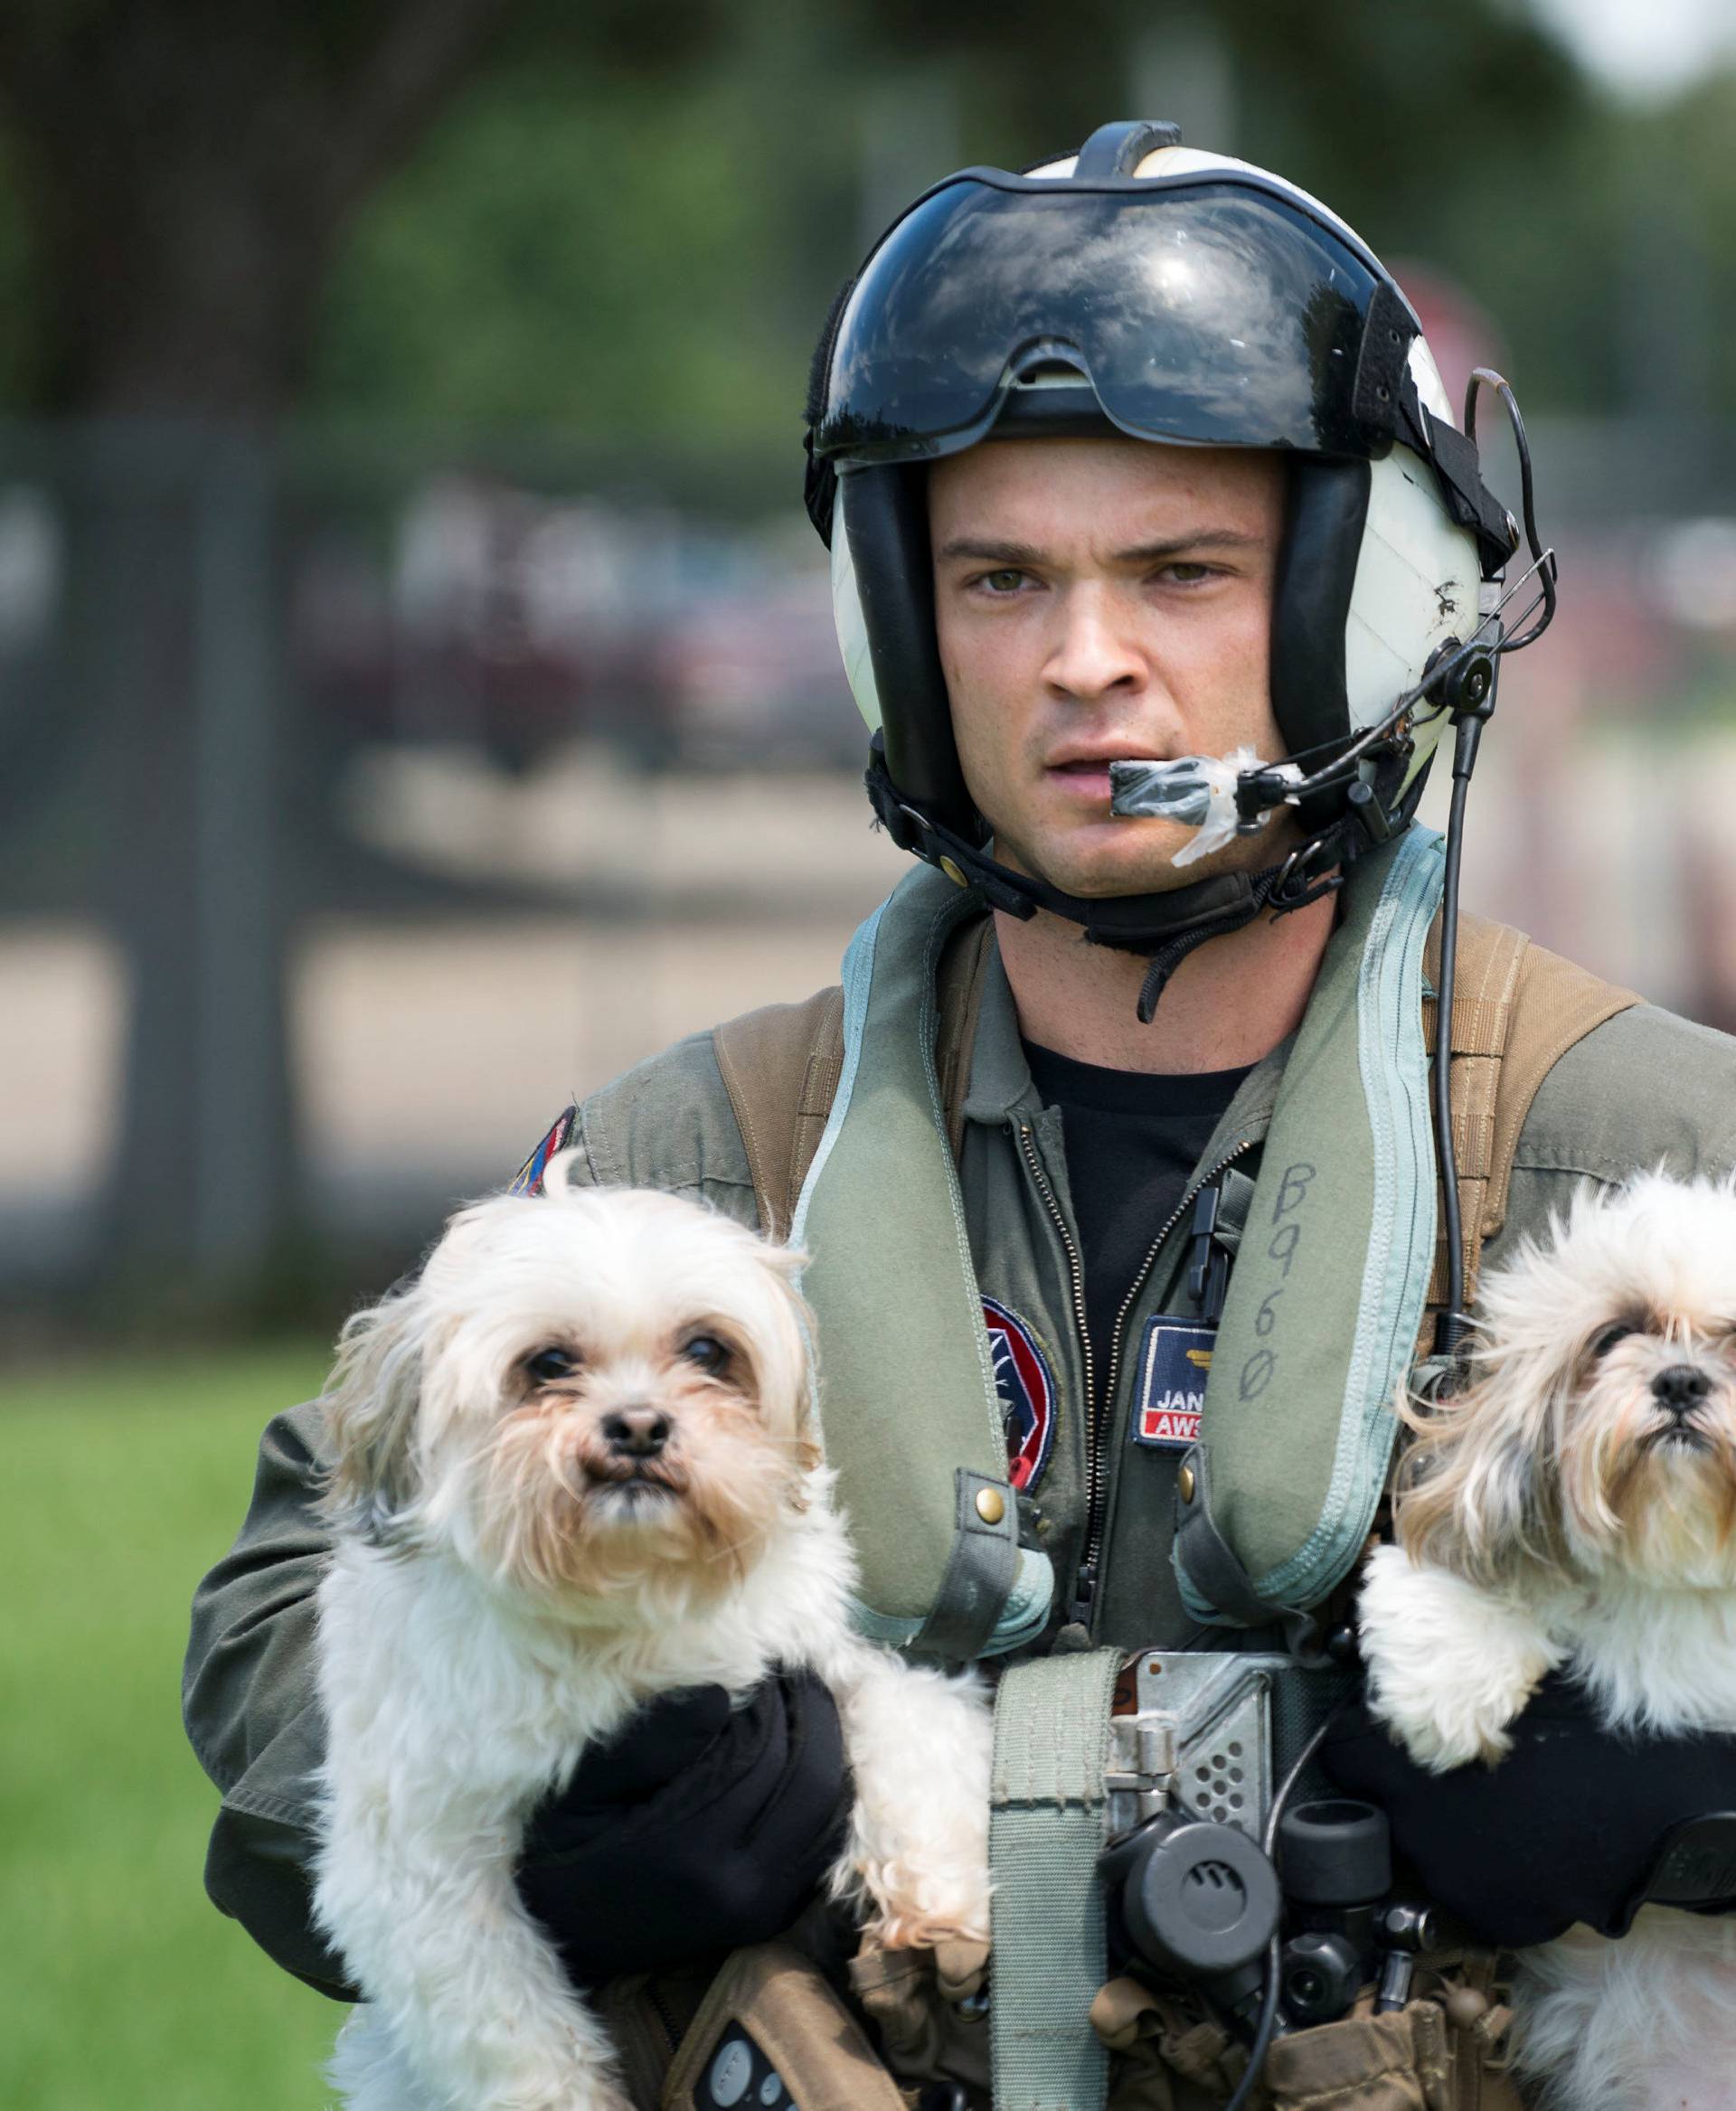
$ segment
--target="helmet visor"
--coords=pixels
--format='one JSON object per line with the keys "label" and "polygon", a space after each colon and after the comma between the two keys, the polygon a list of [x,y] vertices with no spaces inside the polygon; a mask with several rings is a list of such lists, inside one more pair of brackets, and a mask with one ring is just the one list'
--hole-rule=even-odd
{"label": "helmet visor", "polygon": [[840,319],[814,452],[844,466],[916,460],[962,449],[988,432],[1019,376],[1051,362],[1080,369],[1111,421],[1135,437],[1184,443],[1278,448],[1350,457],[1384,455],[1393,434],[1385,406],[1395,393],[1415,323],[1391,280],[1366,250],[1271,184],[1221,175],[1087,186],[1064,179],[1024,179],[985,169],[950,179],[920,201],[887,234],[866,265]]}

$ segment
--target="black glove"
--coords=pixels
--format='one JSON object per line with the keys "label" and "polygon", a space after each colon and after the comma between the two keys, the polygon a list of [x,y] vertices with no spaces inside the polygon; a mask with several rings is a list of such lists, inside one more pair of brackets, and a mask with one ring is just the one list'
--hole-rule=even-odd
{"label": "black glove", "polygon": [[565,1792],[539,1806],[527,1830],[516,1881],[523,1903],[548,1929],[576,1986],[593,1986],[625,1973],[658,1971],[771,1938],[797,1918],[841,1852],[852,1795],[835,1701],[814,1673],[770,1676],[734,1711],[722,1686],[695,1687],[663,1695],[636,1714],[612,1741],[586,1754]]}
{"label": "black glove", "polygon": [[1667,1736],[1605,1730],[1581,1688],[1560,1673],[1549,1676],[1512,1726],[1513,1749],[1493,1767],[1476,1761],[1439,1776],[1420,1768],[1361,1706],[1347,1711],[1323,1745],[1320,1762],[1337,1786],[1386,1811],[1397,1852],[1411,1864],[1429,1898],[1487,1945],[1516,1948],[1552,1940],[1578,1920],[1612,1937],[1626,1932],[1666,1834],[1684,1819],[1736,1808],[1736,1735],[1712,1732]]}

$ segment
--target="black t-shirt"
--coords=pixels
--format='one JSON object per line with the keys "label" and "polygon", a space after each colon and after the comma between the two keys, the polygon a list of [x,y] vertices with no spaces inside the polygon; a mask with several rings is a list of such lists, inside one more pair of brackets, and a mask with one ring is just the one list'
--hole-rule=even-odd
{"label": "black t-shirt", "polygon": [[1170,1075],[1127,1071],[1082,1063],[1027,1041],[1024,1047],[1033,1082],[1045,1105],[1061,1109],[1068,1179],[1082,1259],[1088,1328],[1098,1384],[1105,1383],[1116,1318],[1160,1230],[1175,1209],[1201,1156],[1248,1069]]}

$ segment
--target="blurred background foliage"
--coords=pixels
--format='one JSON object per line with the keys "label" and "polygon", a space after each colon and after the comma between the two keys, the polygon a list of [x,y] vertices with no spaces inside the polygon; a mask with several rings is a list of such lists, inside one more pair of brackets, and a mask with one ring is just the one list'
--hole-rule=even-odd
{"label": "blurred background foliage", "polygon": [[[1344,212],[1410,288],[1455,385],[1477,355],[1511,372],[1536,429],[1548,523],[1571,558],[1545,694],[1502,748],[1556,817],[1486,869],[1542,936],[1629,975],[1637,938],[1584,883],[1584,794],[1565,759],[1637,708],[1715,741],[1731,715],[1736,532],[1725,492],[1736,470],[1736,71],[1708,61],[1661,96],[1588,71],[1532,1],[1002,0],[990,15],[910,0],[13,0],[0,14],[0,992],[36,977],[38,1025],[0,1088],[0,1315],[51,1286],[123,1287],[129,1313],[233,1305],[300,1314],[320,1272],[347,1281],[362,1252],[350,1192],[383,1193],[387,1088],[434,1088],[431,1066],[387,1079],[401,1053],[351,1059],[341,993],[397,987],[372,945],[422,919],[501,920],[575,916],[589,933],[655,928],[672,947],[654,972],[643,946],[574,1015],[589,1040],[557,1087],[476,1055],[501,1128],[527,1098],[585,1084],[710,1015],[677,934],[809,921],[811,944],[720,979],[726,1012],[829,966],[840,927],[896,869],[861,846],[860,749],[826,617],[824,561],[798,511],[801,410],[811,347],[835,290],[907,201],[957,166],[1053,158],[1111,115],[1172,116],[1185,137],[1282,170]],[[1736,950],[1712,928],[1718,890],[1661,787],[1630,848],[1643,859],[1665,815],[1674,893],[1622,872],[1612,890],[1687,937],[1650,986],[1705,1016],[1736,1021]],[[498,1168],[511,1145],[478,1124],[377,1216],[399,1259],[439,1197]],[[32,1096],[79,1079],[62,1149]],[[464,1020],[486,1043],[497,1000],[475,997]],[[1710,787],[1725,766],[1708,746],[1691,773]]]}
{"label": "blurred background foliage", "polygon": [[[990,21],[910,0],[613,0],[581,11],[533,0],[427,0],[420,19],[451,24],[416,93],[373,109],[363,89],[400,33],[403,9],[375,1],[344,7],[152,8],[144,0],[20,0],[0,34],[0,408],[64,409],[116,387],[69,353],[97,239],[64,240],[67,226],[157,213],[208,221],[213,137],[247,126],[278,143],[248,157],[263,188],[270,171],[319,166],[306,128],[328,107],[354,113],[342,175],[297,186],[275,174],[250,231],[261,253],[274,247],[300,301],[260,397],[321,415],[410,425],[538,427],[607,446],[696,451],[753,466],[789,448],[808,345],[838,279],[911,192],[954,165],[1018,165],[1063,150],[1109,112],[1178,114],[1188,137],[1282,168],[1343,210],[1382,254],[1428,255],[1499,316],[1513,363],[1539,410],[1610,410],[1658,392],[1722,412],[1736,411],[1736,89],[1726,75],[1661,108],[1634,108],[1590,80],[1540,24],[1508,0],[1343,0],[1330,8],[1223,0],[1209,11],[1144,0],[1005,1]],[[139,71],[90,66],[93,44],[160,42],[177,19],[187,49],[176,91],[138,123]],[[93,136],[119,134],[131,150],[90,152]],[[179,245],[159,239],[153,254],[167,276]],[[212,34],[246,63],[212,64]]]}

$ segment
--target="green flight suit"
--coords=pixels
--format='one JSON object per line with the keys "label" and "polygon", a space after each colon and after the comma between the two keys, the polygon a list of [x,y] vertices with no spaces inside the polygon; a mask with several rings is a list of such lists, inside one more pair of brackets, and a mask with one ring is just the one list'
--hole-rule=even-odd
{"label": "green flight suit", "polygon": [[[1176,1456],[1121,1442],[1133,1406],[1136,1358],[1120,1352],[1092,1380],[1099,1403],[1094,1447],[1086,1406],[1086,1351],[1061,1117],[1039,1104],[1024,1060],[1010,988],[991,948],[973,1045],[958,1174],[980,1290],[1028,1328],[1053,1379],[1056,1426],[1047,1470],[1024,1502],[1026,1531],[1054,1563],[1058,1620],[1070,1599],[1093,1513],[1099,1541],[1093,1639],[1131,1647],[1179,1645],[1194,1633],[1168,1560]],[[286,1968],[334,1994],[344,1992],[341,1966],[309,1925],[310,1780],[323,1747],[313,1668],[313,1602],[328,1542],[310,1507],[320,1440],[318,1408],[309,1403],[275,1418],[262,1441],[252,1503],[234,1546],[204,1579],[195,1598],[183,1694],[189,1738],[222,1798],[205,1871],[210,1893]],[[1526,1235],[1540,1235],[1581,1180],[1612,1183],[1652,1166],[1685,1177],[1736,1168],[1736,1041],[1651,1006],[1637,1006],[1601,1024],[1557,1061],[1536,1095],[1519,1138],[1505,1226],[1486,1251],[1489,1266]],[[696,1195],[750,1226],[758,1220],[749,1162],[708,1034],[698,1034],[638,1066],[585,1102],[575,1137],[586,1176]],[[1195,1174],[1202,1182],[1227,1159],[1253,1174],[1289,1049],[1284,1043],[1248,1075]],[[1123,1352],[1155,1313],[1184,1310],[1185,1212],[1161,1236],[1118,1331]]]}

